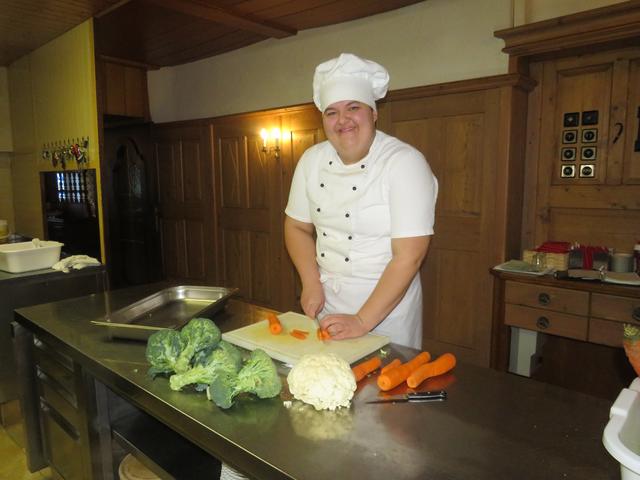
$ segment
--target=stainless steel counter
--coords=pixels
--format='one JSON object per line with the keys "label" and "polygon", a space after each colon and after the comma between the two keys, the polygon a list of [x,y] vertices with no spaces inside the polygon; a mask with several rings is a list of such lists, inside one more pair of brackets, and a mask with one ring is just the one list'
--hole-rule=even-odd
{"label": "stainless steel counter", "polygon": [[[605,451],[600,440],[608,416],[610,402],[501,372],[460,363],[450,376],[434,379],[426,388],[447,387],[448,401],[439,403],[370,405],[364,402],[379,395],[374,378],[367,379],[360,385],[350,409],[333,412],[318,412],[297,402],[288,407],[282,402],[290,397],[285,390],[279,399],[242,401],[228,411],[219,410],[199,392],[172,392],[164,378],[153,380],[146,376],[145,344],[129,341],[110,341],[103,330],[88,323],[161,288],[157,286],[144,286],[20,309],[16,318],[22,325],[81,364],[86,371],[121,397],[156,418],[213,455],[256,478],[329,479],[333,478],[400,479],[611,479],[617,476],[617,464]],[[258,307],[231,300],[226,311],[214,318],[222,330],[227,331],[263,318],[264,311]],[[392,356],[411,356],[416,352],[392,345]]]}

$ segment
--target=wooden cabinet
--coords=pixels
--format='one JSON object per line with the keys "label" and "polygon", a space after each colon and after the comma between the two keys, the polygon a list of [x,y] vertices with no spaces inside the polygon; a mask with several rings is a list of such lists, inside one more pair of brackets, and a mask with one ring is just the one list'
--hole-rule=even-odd
{"label": "wooden cabinet", "polygon": [[131,117],[148,118],[148,113],[147,75],[145,69],[141,67],[117,63],[109,61],[104,61],[103,66],[104,82],[103,80],[104,92],[104,97],[103,114]]}
{"label": "wooden cabinet", "polygon": [[623,323],[635,323],[640,325],[640,292],[637,288],[606,284],[566,280],[559,280],[549,277],[531,277],[494,271],[495,277],[493,355],[492,366],[503,370],[507,368],[509,352],[509,327],[513,326],[552,335],[613,347],[622,347]]}

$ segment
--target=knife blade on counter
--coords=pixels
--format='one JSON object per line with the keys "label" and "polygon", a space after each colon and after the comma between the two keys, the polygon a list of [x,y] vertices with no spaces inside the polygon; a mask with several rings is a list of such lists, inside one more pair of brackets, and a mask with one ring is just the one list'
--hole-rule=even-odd
{"label": "knife blade on counter", "polygon": [[393,403],[419,403],[443,401],[447,399],[447,392],[443,390],[438,391],[416,392],[412,392],[402,395],[364,402],[368,404]]}

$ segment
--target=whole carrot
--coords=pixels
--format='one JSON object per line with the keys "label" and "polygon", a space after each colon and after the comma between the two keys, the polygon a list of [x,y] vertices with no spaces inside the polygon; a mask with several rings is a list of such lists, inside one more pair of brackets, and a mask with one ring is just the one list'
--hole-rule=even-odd
{"label": "whole carrot", "polygon": [[381,360],[377,355],[368,360],[362,362],[352,367],[352,369],[356,382],[359,381],[367,375],[377,369],[381,366]]}
{"label": "whole carrot", "polygon": [[276,335],[282,332],[282,325],[280,321],[276,315],[270,312],[267,316],[268,323],[270,333]]}
{"label": "whole carrot", "polygon": [[435,360],[431,362],[422,365],[412,372],[407,378],[407,385],[411,388],[415,388],[426,379],[432,377],[443,374],[453,369],[456,364],[456,357],[450,353],[444,353]]}
{"label": "whole carrot", "polygon": [[392,361],[383,367],[382,368],[380,373],[385,373],[391,369],[392,369],[398,366],[402,363],[400,359],[397,358]]}
{"label": "whole carrot", "polygon": [[406,380],[409,375],[418,367],[430,361],[431,355],[427,352],[422,352],[406,363],[405,363],[390,369],[378,377],[377,383],[380,389],[384,391],[390,390],[401,383]]}

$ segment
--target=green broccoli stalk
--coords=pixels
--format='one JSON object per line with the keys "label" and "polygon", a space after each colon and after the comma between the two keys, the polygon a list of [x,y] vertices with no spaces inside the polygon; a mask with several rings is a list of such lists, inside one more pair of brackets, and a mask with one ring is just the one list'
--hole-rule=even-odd
{"label": "green broccoli stalk", "polygon": [[273,360],[262,350],[256,348],[251,354],[237,374],[227,371],[221,371],[215,372],[207,390],[207,396],[219,407],[225,409],[231,407],[236,396],[242,393],[250,393],[262,398],[271,398],[277,396],[281,391],[282,383]]}
{"label": "green broccoli stalk", "polygon": [[221,338],[221,332],[214,322],[206,318],[194,318],[186,325],[181,329],[180,333],[184,346],[175,364],[175,373],[185,373],[191,366],[192,360],[195,354],[203,350],[214,348],[219,342]]}
{"label": "green broccoli stalk", "polygon": [[151,335],[148,340],[146,350],[146,357],[151,366],[148,373],[153,379],[157,374],[167,373],[171,373],[175,371],[176,363],[183,348],[184,344],[182,337],[176,330],[165,329],[156,332]]}
{"label": "green broccoli stalk", "polygon": [[191,368],[185,372],[175,374],[170,377],[170,388],[173,390],[181,390],[185,385],[196,384],[196,390],[201,391],[205,389],[213,380],[214,374],[219,371],[226,371],[234,375],[240,370],[242,363],[242,354],[236,347],[223,340],[221,340],[217,347],[213,350],[205,357],[199,357],[197,363]]}

